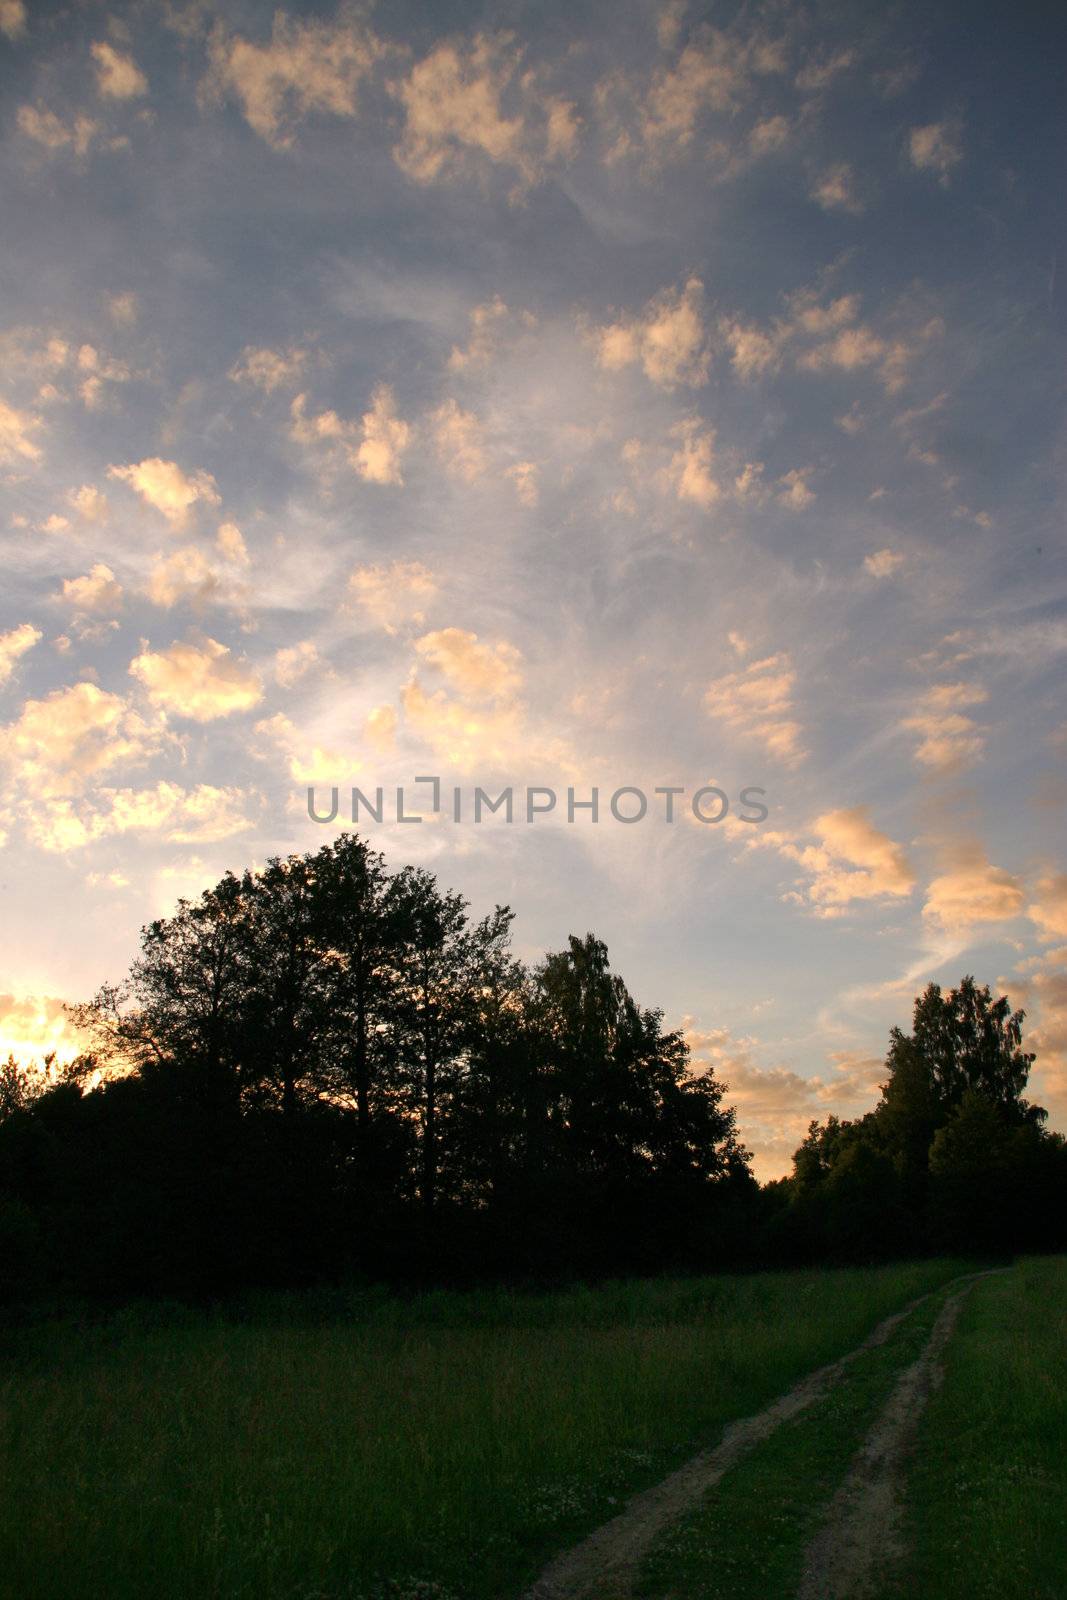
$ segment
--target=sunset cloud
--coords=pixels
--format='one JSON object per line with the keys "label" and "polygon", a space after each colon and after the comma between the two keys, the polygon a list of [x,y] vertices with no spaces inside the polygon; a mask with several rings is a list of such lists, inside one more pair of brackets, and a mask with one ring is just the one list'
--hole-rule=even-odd
{"label": "sunset cloud", "polygon": [[40,448],[31,436],[43,425],[41,417],[25,411],[20,411],[0,400],[0,463],[39,462],[42,453]]}
{"label": "sunset cloud", "polygon": [[103,98],[123,100],[144,96],[148,88],[147,78],[130,55],[122,53],[105,41],[93,42],[90,52],[95,66],[98,91]]}
{"label": "sunset cloud", "polygon": [[13,676],[19,658],[35,646],[42,637],[41,631],[30,623],[24,623],[0,635],[0,687],[4,686]]}
{"label": "sunset cloud", "polygon": [[704,704],[709,715],[740,735],[762,744],[769,753],[790,767],[799,764],[805,753],[801,746],[802,730],[795,716],[794,694],[796,674],[788,654],[780,653],[751,663],[742,670],[725,675],[711,684],[705,693]]}
{"label": "sunset cloud", "polygon": [[980,685],[963,682],[937,684],[921,696],[912,715],[904,719],[902,726],[921,738],[913,756],[919,765],[940,772],[951,772],[972,764],[984,754],[986,732],[967,713],[966,708],[984,703],[989,696]]}
{"label": "sunset cloud", "polygon": [[[541,178],[546,162],[568,160],[575,151],[579,122],[573,105],[560,96],[539,92],[532,73],[520,73],[521,55],[506,36],[494,37],[480,32],[466,46],[444,41],[388,87],[403,108],[403,133],[393,152],[398,165],[415,183],[426,184],[460,176],[478,164],[513,169],[520,190]],[[505,95],[514,103],[510,113],[504,110]]]}
{"label": "sunset cloud", "polygon": [[298,348],[279,351],[264,347],[247,346],[228,374],[233,382],[249,384],[269,395],[281,387],[294,386],[300,381],[307,360],[307,352]]}
{"label": "sunset cloud", "polygon": [[953,169],[962,159],[962,141],[959,126],[943,121],[912,128],[908,137],[908,149],[912,164],[919,170],[933,172],[942,184],[946,184]]}
{"label": "sunset cloud", "polygon": [[929,883],[923,908],[923,917],[949,931],[964,932],[979,924],[1007,921],[1021,914],[1026,903],[1022,885],[1013,874],[990,863],[982,847],[974,842],[958,841],[941,849],[945,870]]}
{"label": "sunset cloud", "polygon": [[422,659],[439,670],[447,681],[474,699],[507,700],[521,687],[520,653],[506,641],[482,643],[474,633],[453,627],[424,635],[415,642],[415,650]]}
{"label": "sunset cloud", "polygon": [[703,283],[693,276],[680,290],[665,290],[648,302],[640,315],[593,330],[598,365],[607,371],[616,371],[638,363],[649,380],[660,388],[671,389],[680,386],[699,387],[707,381],[710,363],[710,349],[703,314]]}
{"label": "sunset cloud", "polygon": [[259,677],[245,663],[232,657],[228,647],[211,638],[205,638],[200,642],[175,642],[167,651],[155,652],[145,649],[131,662],[128,672],[144,686],[153,705],[179,716],[198,722],[207,722],[250,709],[260,702],[263,692]]}
{"label": "sunset cloud", "polygon": [[211,70],[207,85],[208,92],[236,98],[250,127],[275,149],[287,149],[295,140],[297,124],[314,113],[349,119],[356,114],[358,89],[383,51],[374,34],[353,20],[342,18],[335,22],[295,21],[280,10],[274,14],[270,41],[263,45],[221,28],[213,35],[210,48]]}
{"label": "sunset cloud", "polygon": [[134,710],[124,698],[85,681],[55,690],[42,699],[26,701],[15,721],[0,729],[0,757],[28,795],[59,796],[81,793],[86,783],[113,768],[141,765],[162,746],[164,730]]}
{"label": "sunset cloud", "polygon": [[355,568],[348,580],[348,593],[351,600],[388,633],[396,633],[404,623],[419,624],[424,620],[425,608],[436,595],[438,586],[433,574],[419,562],[394,562],[388,565],[378,564]]}
{"label": "sunset cloud", "polygon": [[474,483],[486,474],[488,463],[483,427],[475,414],[465,410],[452,398],[434,411],[431,418],[438,457],[448,472],[468,483]]}
{"label": "sunset cloud", "polygon": [[105,563],[96,563],[88,574],[72,579],[64,580],[62,587],[62,600],[76,613],[112,616],[123,606],[123,590],[111,569]]}
{"label": "sunset cloud", "polygon": [[123,466],[112,465],[108,469],[109,477],[127,483],[147,504],[160,512],[176,530],[184,527],[194,506],[199,503],[218,505],[221,499],[214,476],[201,470],[188,475],[177,463],[153,456],[135,464]]}

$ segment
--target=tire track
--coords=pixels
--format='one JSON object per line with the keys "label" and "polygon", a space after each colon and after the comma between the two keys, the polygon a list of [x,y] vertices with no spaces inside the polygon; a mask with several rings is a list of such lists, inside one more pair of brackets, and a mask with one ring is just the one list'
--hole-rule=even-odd
{"label": "tire track", "polygon": [[841,1487],[830,1504],[826,1522],[809,1545],[797,1600],[864,1600],[888,1565],[904,1555],[900,1529],[903,1467],[925,1405],[943,1378],[942,1356],[954,1329],[964,1299],[979,1279],[992,1273],[979,1273],[963,1284],[945,1301],[920,1357],[900,1375],[889,1399],[856,1456]]}
{"label": "tire track", "polygon": [[633,1496],[621,1513],[588,1535],[584,1540],[553,1558],[520,1600],[628,1600],[639,1563],[658,1534],[684,1515],[731,1467],[785,1423],[823,1397],[850,1365],[868,1351],[885,1343],[895,1328],[938,1289],[918,1297],[879,1323],[860,1345],[835,1361],[811,1373],[761,1412],[728,1425],[716,1447],[699,1452],[661,1482]]}

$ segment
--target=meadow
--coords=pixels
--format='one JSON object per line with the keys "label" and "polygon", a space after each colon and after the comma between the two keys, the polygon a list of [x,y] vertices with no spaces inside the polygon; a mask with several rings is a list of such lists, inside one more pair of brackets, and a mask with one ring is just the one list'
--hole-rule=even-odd
{"label": "meadow", "polygon": [[60,1317],[6,1331],[2,1347],[0,1434],[5,1488],[0,1501],[0,1593],[12,1600],[173,1600],[189,1596],[255,1600],[479,1600],[521,1593],[546,1559],[612,1515],[632,1491],[655,1482],[734,1420],[765,1405],[811,1370],[855,1348],[883,1317],[967,1270],[963,1262],[936,1260],[884,1267],[624,1282],[541,1293],[496,1290],[401,1297],[378,1291],[251,1297],[211,1311],[172,1305],[135,1305],[118,1314]]}
{"label": "meadow", "polygon": [[1008,1273],[980,1284],[967,1303],[945,1360],[945,1378],[925,1417],[907,1481],[904,1536],[909,1555],[897,1584],[887,1588],[886,1600],[917,1593],[966,1600],[1062,1600],[1067,1593],[1067,1260],[1061,1257],[1023,1260]]}

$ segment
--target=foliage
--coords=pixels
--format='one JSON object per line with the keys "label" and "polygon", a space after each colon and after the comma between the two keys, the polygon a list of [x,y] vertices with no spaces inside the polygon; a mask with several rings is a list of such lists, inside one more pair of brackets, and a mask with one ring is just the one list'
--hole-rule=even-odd
{"label": "foliage", "polygon": [[1044,1131],[1045,1111],[1023,1098],[1033,1055],[1022,1050],[1023,1014],[967,976],[947,995],[933,983],[915,1001],[912,1034],[892,1029],[881,1101],[870,1113],[850,1123],[831,1116],[823,1124],[813,1123],[795,1157],[793,1174],[781,1198],[776,1230],[780,1245],[807,1254],[827,1253],[833,1259],[860,1259],[929,1247],[999,1253],[1024,1248],[1056,1248],[1067,1244],[1064,1197],[1067,1186],[1067,1149],[1061,1136]]}

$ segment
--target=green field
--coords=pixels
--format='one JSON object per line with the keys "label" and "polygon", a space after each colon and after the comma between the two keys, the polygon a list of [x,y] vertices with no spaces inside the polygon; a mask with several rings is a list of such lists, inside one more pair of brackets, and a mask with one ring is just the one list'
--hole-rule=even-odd
{"label": "green field", "polygon": [[[0,1509],[0,1594],[21,1600],[196,1596],[338,1600],[381,1595],[485,1600],[520,1593],[546,1559],[613,1515],[632,1491],[657,1481],[736,1418],[757,1411],[814,1368],[856,1347],[884,1316],[967,1271],[966,1263],[939,1261],[881,1268],[617,1284],[548,1294],[433,1294],[405,1300],[381,1294],[270,1299],[217,1313],[137,1308],[102,1321],[57,1320],[6,1336],[0,1393],[4,1486]],[[1064,1571],[1063,1360],[1065,1265],[1031,1263],[976,1285],[948,1354],[948,1376],[923,1425],[930,1451],[912,1468],[922,1512],[910,1534],[921,1595],[1063,1595],[1051,1574]],[[901,1323],[884,1346],[864,1354],[825,1400],[776,1434],[725,1477],[717,1492],[651,1551],[640,1576],[644,1594],[792,1595],[804,1546],[835,1483],[897,1372],[921,1344],[940,1302],[934,1294]],[[960,1552],[980,1527],[983,1572],[1003,1542],[1008,1561],[1041,1500],[1049,1525],[1025,1541],[1026,1557],[1046,1587],[947,1587],[967,1564]],[[935,1466],[933,1451],[950,1450],[949,1465]]]}
{"label": "green field", "polygon": [[980,1283],[966,1306],[948,1354],[944,1386],[930,1403],[908,1477],[906,1534],[911,1553],[898,1585],[887,1589],[887,1596],[930,1595],[957,1600],[1063,1600],[1067,1593],[1067,1261],[1061,1258],[1025,1260],[1010,1273]]}

